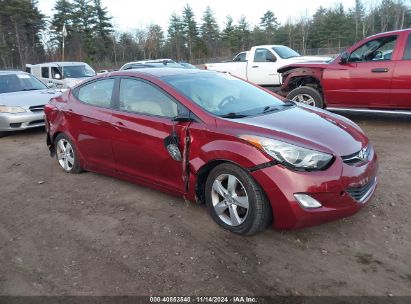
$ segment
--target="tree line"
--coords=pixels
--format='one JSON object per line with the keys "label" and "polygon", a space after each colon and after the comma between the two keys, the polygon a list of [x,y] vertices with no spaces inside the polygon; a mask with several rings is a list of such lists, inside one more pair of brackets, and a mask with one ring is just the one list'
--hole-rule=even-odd
{"label": "tree line", "polygon": [[98,68],[118,67],[125,62],[135,60],[161,58],[172,58],[180,61],[192,61],[199,58],[231,57],[238,52],[249,49],[252,45],[269,44],[281,44],[289,46],[304,54],[309,49],[339,47],[348,46],[365,37],[375,33],[411,27],[411,6],[403,0],[383,0],[371,2],[355,1],[355,7],[345,8],[341,3],[329,8],[319,7],[313,15],[303,14],[296,18],[290,18],[281,24],[278,20],[274,9],[266,11],[255,26],[244,15],[236,21],[229,14],[224,21],[224,26],[219,26],[212,7],[207,7],[198,20],[193,9],[187,3],[179,13],[172,13],[166,30],[157,24],[152,24],[127,32],[123,32],[116,29],[107,9],[102,5],[101,0],[56,0],[52,16],[47,17],[39,11],[37,0],[0,0],[0,67],[23,67],[27,63],[61,60],[63,55],[63,38],[64,40],[64,60],[72,60],[85,61]]}

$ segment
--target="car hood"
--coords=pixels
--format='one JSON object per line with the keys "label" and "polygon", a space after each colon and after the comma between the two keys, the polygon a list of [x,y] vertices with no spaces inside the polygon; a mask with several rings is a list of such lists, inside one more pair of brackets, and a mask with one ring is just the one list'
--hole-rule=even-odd
{"label": "car hood", "polygon": [[332,59],[331,57],[317,56],[301,56],[297,57],[293,57],[285,60],[290,61],[290,63],[297,62],[323,62],[328,61]]}
{"label": "car hood", "polygon": [[13,106],[18,106],[27,109],[32,106],[43,105],[47,104],[51,98],[55,97],[61,94],[61,92],[56,91],[48,89],[43,90],[24,91],[5,93],[0,94],[0,105]]}
{"label": "car hood", "polygon": [[368,143],[368,139],[359,127],[353,122],[348,119],[335,114],[308,106],[298,106],[297,106],[262,116],[250,117],[236,120],[234,121],[247,126],[247,130],[251,125],[252,134],[272,138],[291,143],[292,144],[341,156],[349,155],[357,152]]}
{"label": "car hood", "polygon": [[283,73],[289,70],[297,68],[313,68],[324,69],[329,66],[329,63],[325,61],[315,62],[311,61],[303,62],[305,61],[301,61],[299,62],[295,62],[291,64],[288,64],[282,67],[277,70],[279,73]]}

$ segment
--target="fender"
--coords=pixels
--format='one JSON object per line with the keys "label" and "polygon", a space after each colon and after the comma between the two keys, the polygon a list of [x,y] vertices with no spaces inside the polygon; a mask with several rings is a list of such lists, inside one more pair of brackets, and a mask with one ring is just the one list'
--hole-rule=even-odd
{"label": "fender", "polygon": [[323,74],[323,69],[317,68],[299,67],[301,68],[298,68],[292,69],[282,74],[283,79],[283,83],[280,88],[281,88],[281,92],[283,92],[287,94],[290,90],[290,83],[294,78],[299,77],[311,77],[315,79],[320,83],[322,82]]}
{"label": "fender", "polygon": [[256,153],[257,148],[240,139],[231,138],[231,139],[211,141],[201,147],[191,146],[190,154],[197,156],[189,160],[189,186],[186,198],[191,201],[198,201],[196,193],[197,182],[202,172],[206,170],[207,172],[220,163],[229,162],[234,164],[247,170],[251,170],[265,164],[272,164],[273,159],[266,155],[261,150],[260,153]]}

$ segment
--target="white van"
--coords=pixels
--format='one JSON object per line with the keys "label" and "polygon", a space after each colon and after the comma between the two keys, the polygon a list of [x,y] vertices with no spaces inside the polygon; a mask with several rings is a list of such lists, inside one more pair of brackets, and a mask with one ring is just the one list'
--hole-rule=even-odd
{"label": "white van", "polygon": [[96,75],[96,72],[87,64],[83,62],[51,62],[45,63],[32,65],[30,64],[26,64],[26,72],[27,72],[35,76],[42,81],[42,82],[50,87],[63,88],[63,89],[71,87],[83,81],[83,80]]}

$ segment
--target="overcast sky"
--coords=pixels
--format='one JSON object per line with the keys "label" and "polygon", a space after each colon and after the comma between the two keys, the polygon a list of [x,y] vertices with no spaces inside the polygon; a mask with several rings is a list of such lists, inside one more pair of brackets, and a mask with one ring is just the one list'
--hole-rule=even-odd
{"label": "overcast sky", "polygon": [[[126,31],[143,27],[152,23],[159,24],[166,33],[170,15],[174,12],[180,15],[184,7],[187,2],[193,8],[197,21],[201,22],[201,17],[206,7],[210,6],[214,12],[218,23],[222,27],[225,21],[225,17],[230,14],[236,22],[244,14],[248,22],[253,25],[258,24],[263,14],[268,10],[273,11],[281,23],[284,23],[289,17],[296,18],[307,13],[310,17],[316,10],[321,5],[326,8],[333,7],[339,3],[343,3],[345,8],[350,8],[354,6],[355,0],[266,0],[172,0],[102,0],[102,2],[107,8],[110,14],[113,18],[113,24],[121,30]],[[53,9],[55,0],[39,0],[39,8],[45,15],[50,16],[53,14]]]}

